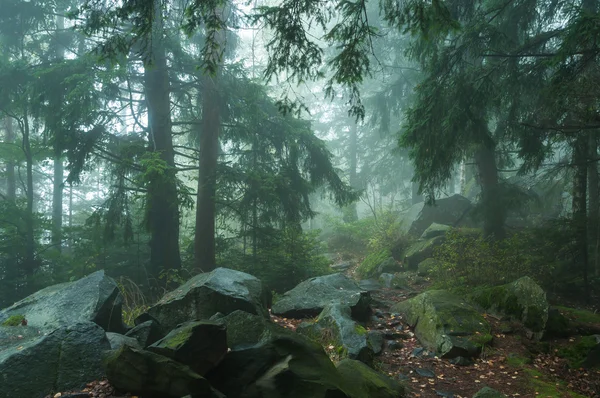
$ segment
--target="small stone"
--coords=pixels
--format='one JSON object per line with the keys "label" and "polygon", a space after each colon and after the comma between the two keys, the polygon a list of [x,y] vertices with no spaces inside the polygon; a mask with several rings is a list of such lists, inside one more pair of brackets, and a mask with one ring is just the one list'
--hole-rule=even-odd
{"label": "small stone", "polygon": [[418,368],[414,371],[420,376],[430,378],[435,378],[435,374],[432,370],[428,369]]}
{"label": "small stone", "polygon": [[454,398],[455,396],[453,392],[437,390],[435,391],[437,396],[448,398]]}
{"label": "small stone", "polygon": [[469,366],[473,364],[474,362],[471,360],[467,358],[460,356],[454,358],[449,361],[450,363],[459,366]]}
{"label": "small stone", "polygon": [[396,351],[401,349],[405,346],[404,345],[402,342],[398,341],[392,341],[388,343],[388,349],[391,351]]}

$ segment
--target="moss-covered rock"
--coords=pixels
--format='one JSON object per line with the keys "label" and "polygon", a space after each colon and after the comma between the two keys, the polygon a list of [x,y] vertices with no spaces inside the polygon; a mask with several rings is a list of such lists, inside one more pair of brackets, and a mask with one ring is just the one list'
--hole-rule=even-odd
{"label": "moss-covered rock", "polygon": [[[558,350],[557,355],[566,359],[572,368],[578,368],[583,367],[591,369],[592,368],[596,368],[600,366],[600,347],[600,336],[593,335],[591,336],[584,336],[577,339],[571,344]],[[595,350],[599,351],[596,353],[593,351]]]}
{"label": "moss-covered rock", "polygon": [[439,236],[445,235],[448,231],[452,229],[452,227],[448,225],[443,224],[439,224],[434,222],[425,230],[421,236],[421,239],[430,239]]}
{"label": "moss-covered rock", "polygon": [[349,387],[320,345],[298,334],[292,334],[285,336],[277,336],[254,347],[229,352],[221,363],[207,374],[207,378],[214,387],[229,397],[259,398],[268,397],[307,398],[354,398]]}
{"label": "moss-covered rock", "polygon": [[393,307],[392,311],[402,314],[410,326],[414,328],[415,333],[420,342],[428,349],[435,352],[441,357],[450,358],[459,356],[470,357],[478,355],[483,346],[491,342],[490,326],[483,316],[470,305],[459,297],[447,291],[441,290],[429,290],[413,298],[397,304]]}
{"label": "moss-covered rock", "polygon": [[283,317],[300,318],[312,317],[320,314],[327,305],[332,304],[340,304],[349,306],[352,311],[352,317],[360,321],[365,321],[369,318],[371,297],[369,293],[358,286],[356,282],[345,275],[338,273],[334,274],[312,278],[302,282],[293,289],[285,293],[272,307],[272,313]]}
{"label": "moss-covered rock", "polygon": [[171,330],[181,323],[209,318],[218,312],[228,314],[237,310],[241,310],[263,316],[268,319],[269,315],[267,308],[270,300],[270,294],[263,286],[262,282],[254,276],[239,271],[223,268],[218,268],[210,272],[197,275],[178,288],[164,295],[159,302],[148,310],[148,314],[158,321],[165,332]]}
{"label": "moss-covered rock", "polygon": [[369,338],[369,331],[354,321],[351,317],[351,312],[350,307],[337,304],[326,306],[315,322],[304,322],[297,328],[297,332],[310,338],[326,346],[332,345],[338,349],[339,356],[343,358],[347,357],[352,359],[356,359],[371,365],[376,351],[381,352],[381,345],[373,347],[373,340]]}
{"label": "moss-covered rock", "polygon": [[396,381],[376,371],[359,361],[348,359],[344,359],[338,363],[337,369],[343,378],[346,384],[352,390],[352,398],[399,398],[405,396],[405,387]]}
{"label": "moss-covered rock", "polygon": [[443,236],[438,236],[428,239],[418,241],[408,247],[404,254],[404,263],[407,268],[412,269],[416,269],[418,266],[418,264],[427,259],[433,257],[434,251],[435,248],[440,246],[445,240],[445,236],[441,235]]}
{"label": "moss-covered rock", "polygon": [[208,381],[193,371],[189,367],[167,357],[149,351],[133,349],[126,346],[111,354],[106,360],[107,377],[112,386],[121,390],[146,397],[155,397],[178,398],[186,395],[210,397],[212,389]]}
{"label": "moss-covered rock", "polygon": [[417,274],[420,276],[427,276],[431,273],[439,266],[439,262],[433,258],[429,258],[422,261],[418,264],[417,270]]}
{"label": "moss-covered rock", "polygon": [[548,315],[548,319],[546,323],[545,332],[545,337],[555,337],[562,338],[570,336],[570,323],[569,319],[565,316],[556,308],[549,308]]}
{"label": "moss-covered rock", "polygon": [[501,314],[522,322],[525,327],[531,331],[532,337],[538,340],[543,337],[548,317],[549,307],[544,290],[530,278],[526,276],[508,284],[484,289],[477,290],[470,295],[471,299],[485,310]]}
{"label": "moss-covered rock", "polygon": [[186,322],[170,332],[167,336],[151,345],[147,349],[152,352],[168,357],[188,366],[198,374],[203,375],[223,358],[227,352],[227,346],[226,329],[223,324],[209,321]]}

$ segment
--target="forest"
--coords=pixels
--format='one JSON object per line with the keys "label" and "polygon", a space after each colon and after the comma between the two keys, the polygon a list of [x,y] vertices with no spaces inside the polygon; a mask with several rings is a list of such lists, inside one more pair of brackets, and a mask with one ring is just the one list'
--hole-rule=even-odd
{"label": "forest", "polygon": [[[480,397],[600,397],[600,1],[590,0],[0,0],[0,398],[63,397],[313,397],[317,398]],[[32,358],[47,358],[56,373],[46,381]],[[92,347],[80,362],[73,359],[83,346]]]}

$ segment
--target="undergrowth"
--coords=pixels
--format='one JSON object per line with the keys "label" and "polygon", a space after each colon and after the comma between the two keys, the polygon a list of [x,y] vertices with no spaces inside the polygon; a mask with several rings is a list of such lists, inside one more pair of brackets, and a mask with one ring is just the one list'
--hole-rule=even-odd
{"label": "undergrowth", "polygon": [[117,284],[121,292],[123,299],[123,305],[122,314],[124,323],[129,326],[133,326],[135,319],[149,308],[150,304],[145,294],[139,286],[132,280],[126,277],[122,277],[117,280]]}

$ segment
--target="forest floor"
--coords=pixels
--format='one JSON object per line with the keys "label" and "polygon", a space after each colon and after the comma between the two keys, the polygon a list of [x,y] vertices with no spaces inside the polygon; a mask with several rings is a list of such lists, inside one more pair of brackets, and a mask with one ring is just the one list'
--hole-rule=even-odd
{"label": "forest floor", "polygon": [[[428,287],[427,284],[411,284],[405,289],[381,289],[371,293],[373,300],[373,320],[367,325],[367,329],[379,330],[392,339],[386,341],[383,352],[376,359],[375,365],[377,369],[393,378],[404,382],[410,388],[406,398],[469,398],[486,385],[511,397],[568,398],[579,398],[583,397],[600,398],[600,370],[571,369],[566,360],[557,355],[562,348],[573,345],[577,336],[565,339],[556,339],[539,343],[528,339],[519,324],[513,324],[507,331],[507,325],[490,314],[483,314],[492,327],[493,343],[485,348],[481,356],[467,364],[455,364],[448,360],[439,358],[423,349],[408,325],[398,316],[390,312],[390,308],[396,303],[414,296]],[[78,398],[86,397],[103,398],[124,398],[133,396],[117,394],[106,380],[90,382],[82,391],[50,395],[45,398],[61,397]],[[306,319],[288,319],[272,315],[272,320],[284,327],[293,330]],[[323,347],[335,359],[334,347]],[[352,269],[347,272],[352,276]],[[600,328],[599,323],[593,327]]]}

